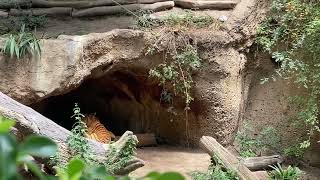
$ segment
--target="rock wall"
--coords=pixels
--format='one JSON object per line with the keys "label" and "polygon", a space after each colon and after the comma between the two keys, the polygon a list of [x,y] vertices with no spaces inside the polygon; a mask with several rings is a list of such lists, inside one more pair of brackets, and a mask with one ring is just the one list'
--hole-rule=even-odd
{"label": "rock wall", "polygon": [[[51,96],[63,95],[76,88],[81,85],[84,80],[95,78],[118,71],[123,72],[132,72],[134,78],[142,74],[147,77],[149,69],[162,62],[161,54],[150,56],[144,56],[151,41],[150,34],[144,32],[131,30],[115,30],[110,32],[101,34],[91,34],[84,36],[61,36],[55,40],[43,40],[43,53],[41,59],[28,59],[20,60],[8,59],[1,55],[0,62],[0,76],[5,77],[0,80],[0,88],[2,92],[25,104],[33,104]],[[201,135],[210,135],[216,137],[225,143],[230,143],[237,128],[238,119],[240,112],[242,97],[242,79],[241,72],[244,67],[246,60],[245,56],[241,54],[233,48],[206,48],[199,42],[199,50],[200,56],[203,60],[203,67],[199,73],[195,75],[195,89],[194,87],[195,100],[191,107],[189,122],[190,143],[196,146]],[[181,103],[177,109],[179,116],[173,118],[168,118],[164,117],[159,124],[161,134],[168,141],[175,144],[186,144],[185,131],[185,119],[183,113],[183,106]],[[150,122],[156,121],[152,116],[151,118]],[[125,103],[123,108],[126,108]]]}

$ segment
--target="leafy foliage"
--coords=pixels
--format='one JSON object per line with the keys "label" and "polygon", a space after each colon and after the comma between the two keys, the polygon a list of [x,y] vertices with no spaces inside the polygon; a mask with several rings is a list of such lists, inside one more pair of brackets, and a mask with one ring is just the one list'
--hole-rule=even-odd
{"label": "leafy foliage", "polygon": [[[6,118],[0,115],[0,179],[15,179],[19,180],[24,178],[17,172],[24,166],[28,168],[35,176],[42,180],[81,180],[90,180],[94,179],[109,180],[123,179],[130,180],[133,178],[127,177],[116,177],[109,175],[105,166],[100,166],[95,164],[91,165],[79,159],[73,159],[69,162],[67,164],[65,168],[57,167],[57,176],[45,175],[36,164],[31,160],[30,156],[45,158],[52,156],[57,152],[57,145],[51,140],[45,137],[37,136],[28,136],[25,141],[19,144],[14,137],[9,134],[10,128],[14,126],[14,121]],[[146,176],[138,179],[145,180],[184,180],[184,178],[181,174],[174,172],[164,172],[166,173],[151,172]],[[74,113],[79,115],[80,112]]]}
{"label": "leafy foliage", "polygon": [[214,163],[216,164],[211,164],[208,169],[208,171],[204,173],[202,172],[192,172],[191,174],[191,178],[194,180],[239,180],[240,178],[235,172],[229,169],[226,169],[221,160],[217,157],[213,157]]}
{"label": "leafy foliage", "polygon": [[194,47],[188,44],[182,52],[178,53],[173,57],[173,61],[161,64],[154,68],[150,70],[150,76],[159,79],[159,85],[166,87],[168,83],[174,87],[175,94],[179,94],[182,93],[185,99],[186,108],[194,98],[191,95],[191,90],[193,81],[192,76],[192,72],[199,69],[201,64],[198,56],[197,51]]}
{"label": "leafy foliage", "polygon": [[[308,93],[305,97],[296,98],[296,103],[301,107],[302,107],[296,118],[296,123],[300,123],[300,127],[305,127],[307,130],[305,139],[299,142],[299,148],[303,150],[310,146],[311,137],[320,132],[318,114],[318,104],[317,104],[320,92],[320,70],[319,66],[320,58],[320,2],[309,0],[274,0],[271,7],[269,15],[264,22],[260,25],[257,41],[266,52],[270,53],[275,60],[279,65],[275,75],[271,77],[274,81],[278,77],[288,79],[307,89]],[[263,82],[265,82],[270,78],[266,78]]]}
{"label": "leafy foliage", "polygon": [[71,152],[71,155],[80,159],[87,163],[92,163],[93,159],[93,156],[91,152],[90,146],[87,139],[85,137],[85,133],[86,135],[87,128],[86,124],[81,119],[85,116],[80,112],[80,108],[76,102],[74,109],[73,108],[74,115],[71,117],[75,119],[75,123],[73,129],[71,130],[71,134],[68,138],[67,143],[68,141],[68,146]]}
{"label": "leafy foliage", "polygon": [[[111,152],[105,162],[103,163],[106,168],[107,168],[107,172],[110,174],[113,174],[119,170],[126,165],[129,161],[133,159],[138,141],[135,139],[129,139],[126,144],[124,149],[121,151],[117,151],[115,147],[111,144],[110,149]],[[120,160],[119,158],[120,156]]]}
{"label": "leafy foliage", "polygon": [[28,31],[32,31],[37,29],[38,28],[42,27],[47,23],[48,19],[44,15],[40,16],[27,15],[25,16],[20,17],[18,21],[19,21],[20,26],[24,25],[26,26],[26,30]]}
{"label": "leafy foliage", "polygon": [[278,165],[270,166],[273,170],[272,171],[268,173],[270,177],[270,179],[279,180],[298,180],[301,174],[301,172],[298,167],[296,167],[288,166],[287,169],[283,169],[283,168],[280,164],[276,164]]}
{"label": "leafy foliage", "polygon": [[20,145],[14,137],[9,134],[10,128],[14,126],[14,121],[6,118],[0,115],[0,175],[0,179],[22,179],[21,175],[17,171],[24,166],[25,166],[35,175],[40,179],[45,179],[45,175],[43,173],[35,163],[31,160],[30,156],[45,158],[47,158],[53,155],[57,149],[56,144],[51,140],[45,137],[39,136],[30,136],[25,139]]}
{"label": "leafy foliage", "polygon": [[138,28],[143,29],[147,29],[155,27],[163,26],[170,27],[188,27],[201,28],[208,27],[213,24],[219,25],[219,22],[213,19],[211,16],[207,15],[196,15],[190,11],[189,10],[182,13],[176,14],[178,13],[171,13],[159,19],[153,18],[151,17],[152,11],[138,11],[137,13],[137,17],[135,23]]}
{"label": "leafy foliage", "polygon": [[6,39],[3,50],[2,51],[5,55],[11,57],[9,58],[13,58],[15,57],[18,59],[23,58],[28,54],[40,56],[41,55],[41,51],[40,42],[33,33],[27,32],[25,30],[25,26],[23,25],[18,33],[10,33]]}
{"label": "leafy foliage", "polygon": [[252,157],[257,156],[257,151],[263,149],[267,148],[274,149],[278,149],[278,146],[280,141],[280,137],[278,133],[273,127],[269,126],[266,127],[262,129],[260,133],[254,139],[252,136],[253,132],[253,128],[251,124],[245,122],[242,130],[237,132],[236,137],[236,141],[239,145],[239,153],[241,157]]}

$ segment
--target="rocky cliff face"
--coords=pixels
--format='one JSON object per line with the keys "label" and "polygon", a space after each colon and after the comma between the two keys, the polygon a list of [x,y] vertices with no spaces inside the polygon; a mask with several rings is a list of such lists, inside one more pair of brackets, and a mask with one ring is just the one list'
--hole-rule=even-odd
{"label": "rocky cliff face", "polygon": [[[54,120],[63,124],[67,121],[74,101],[79,101],[83,104],[85,113],[97,112],[101,118],[108,119],[107,126],[117,127],[114,131],[122,132],[124,127],[138,132],[155,132],[160,139],[169,144],[186,144],[187,139],[192,145],[197,145],[199,138],[203,135],[213,136],[226,145],[232,141],[242,116],[248,95],[250,82],[247,77],[248,65],[246,54],[247,47],[251,45],[254,32],[257,24],[260,10],[253,13],[254,1],[246,0],[240,2],[230,16],[228,21],[219,31],[213,31],[209,29],[187,32],[192,41],[197,42],[198,50],[203,65],[200,71],[194,74],[195,80],[193,92],[195,100],[191,105],[188,122],[186,122],[183,103],[178,102],[173,113],[171,107],[159,103],[160,91],[156,83],[149,80],[148,75],[149,69],[157,65],[163,61],[163,56],[160,52],[154,55],[146,55],[147,50],[154,41],[150,32],[146,32],[134,30],[114,30],[104,33],[91,34],[80,36],[68,36],[62,35],[55,39],[42,40],[43,53],[41,59],[30,59],[18,60],[10,59],[0,56],[0,91],[19,101],[31,106]],[[57,116],[53,114],[63,114],[63,111],[69,111],[63,116]],[[186,135],[186,123],[188,123],[187,129],[190,135]]]}

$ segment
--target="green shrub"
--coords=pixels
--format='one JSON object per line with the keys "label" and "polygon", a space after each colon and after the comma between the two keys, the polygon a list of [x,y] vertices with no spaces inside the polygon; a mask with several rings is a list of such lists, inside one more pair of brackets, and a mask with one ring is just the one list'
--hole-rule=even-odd
{"label": "green shrub", "polygon": [[80,108],[77,103],[76,103],[74,108],[73,109],[74,115],[71,117],[75,119],[75,123],[72,130],[71,129],[71,134],[68,138],[67,140],[69,149],[70,149],[71,155],[73,157],[75,157],[82,160],[87,163],[92,164],[94,160],[93,157],[90,147],[89,143],[85,135],[87,130],[87,126],[86,126],[85,122],[81,121],[84,116],[80,111]]}
{"label": "green shrub", "polygon": [[30,136],[26,138],[23,142],[19,144],[15,138],[9,134],[10,128],[14,126],[15,122],[0,115],[0,175],[0,179],[22,179],[21,175],[18,173],[20,168],[22,168],[25,166],[35,175],[40,179],[45,179],[50,177],[48,176],[46,177],[36,164],[29,158],[30,156],[43,158],[47,158],[51,156],[56,152],[57,148],[56,144],[51,140],[45,137],[39,136]]}
{"label": "green shrub", "polygon": [[5,42],[2,52],[7,56],[11,57],[9,58],[14,58],[14,57],[18,59],[23,58],[27,55],[29,54],[35,56],[41,56],[41,51],[40,40],[36,38],[36,37],[33,33],[25,31],[25,26],[23,25],[18,33],[10,33],[6,39]]}
{"label": "green shrub", "polygon": [[[28,136],[23,142],[19,144],[14,137],[9,134],[10,128],[14,126],[15,122],[0,115],[0,179],[6,180],[13,179],[24,179],[19,173],[19,170],[24,167],[27,167],[29,171],[33,173],[38,179],[45,180],[86,180],[99,179],[108,180],[125,179],[130,180],[133,178],[127,177],[115,177],[110,175],[109,176],[105,166],[100,166],[96,164],[90,165],[79,159],[73,159],[67,163],[65,167],[57,167],[57,176],[48,175],[44,174],[34,162],[28,157],[30,156],[43,158],[47,158],[57,153],[57,145],[51,140],[45,137],[37,136]],[[184,180],[184,178],[181,174],[174,172],[166,172],[164,173],[152,172],[145,176],[138,179],[145,180]]]}
{"label": "green shrub", "polygon": [[270,178],[270,179],[275,180],[298,180],[301,174],[301,172],[298,167],[296,167],[288,166],[287,169],[283,169],[283,168],[280,164],[276,164],[278,165],[270,166],[273,170],[272,171],[268,173]]}
{"label": "green shrub", "polygon": [[182,13],[177,14],[175,13],[171,13],[159,19],[155,19],[150,17],[152,13],[152,11],[139,11],[135,13],[137,17],[136,16],[135,24],[138,28],[142,29],[146,29],[154,27],[162,26],[169,27],[177,26],[184,27],[189,27],[202,28],[207,27],[215,23],[219,25],[219,22],[208,15],[196,15],[190,11],[186,11]]}
{"label": "green shrub", "polygon": [[239,153],[241,157],[252,157],[257,156],[256,152],[259,150],[268,148],[269,149],[277,151],[279,150],[280,142],[280,136],[279,134],[273,127],[269,126],[262,128],[259,134],[254,138],[253,139],[252,134],[254,134],[252,125],[244,121],[244,125],[242,130],[237,132],[235,140],[239,145]]}
{"label": "green shrub", "polygon": [[240,177],[233,171],[225,167],[220,159],[216,157],[213,157],[214,163],[216,164],[211,164],[209,167],[207,172],[199,172],[197,171],[190,173],[192,180],[240,180]]}
{"label": "green shrub", "polygon": [[[294,145],[294,146],[304,150],[310,146],[310,139],[320,132],[318,114],[318,101],[320,93],[320,70],[319,66],[320,58],[320,4],[318,1],[308,0],[274,0],[268,15],[264,22],[260,26],[258,33],[257,42],[263,50],[271,54],[273,58],[279,65],[279,67],[271,78],[271,79],[275,80],[278,78],[288,79],[295,83],[300,87],[304,87],[307,91],[307,95],[298,97],[296,101],[299,111],[295,119],[298,124],[306,130],[303,140],[297,140],[298,146]],[[270,78],[266,78],[261,82],[266,82]]]}
{"label": "green shrub", "polygon": [[38,28],[43,27],[47,23],[48,19],[47,20],[46,16],[41,16],[25,15],[27,16],[23,16],[19,18],[19,24],[22,25],[20,26],[25,25],[26,30],[31,31],[32,31]]}

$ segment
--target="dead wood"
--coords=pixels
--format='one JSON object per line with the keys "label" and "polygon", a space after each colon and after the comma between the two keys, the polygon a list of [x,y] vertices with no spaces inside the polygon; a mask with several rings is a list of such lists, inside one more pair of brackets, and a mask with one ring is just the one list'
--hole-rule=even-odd
{"label": "dead wood", "polygon": [[165,10],[174,7],[174,2],[172,1],[167,1],[163,2],[159,2],[151,4],[134,4],[118,6],[107,6],[97,7],[79,10],[75,10],[72,12],[72,16],[75,17],[88,17],[95,16],[110,15],[117,14],[128,13],[128,10],[133,11],[140,10],[138,9],[147,10],[151,10],[155,12]]}
{"label": "dead wood", "polygon": [[165,1],[167,0],[116,0],[117,3],[114,2],[116,1],[110,0],[86,0],[74,1],[70,0],[64,1],[58,1],[40,0],[32,0],[32,7],[41,8],[60,7],[72,7],[77,9],[88,8],[103,6],[112,6],[120,4],[122,5],[127,4],[148,4]]}
{"label": "dead wood", "polygon": [[[138,141],[137,147],[155,146],[157,145],[156,138],[155,139],[155,134],[153,133],[145,133],[143,134],[135,134],[135,135],[137,138],[139,142]],[[116,139],[119,139],[120,137],[121,136],[117,136]]]}
{"label": "dead wood", "polygon": [[240,161],[232,154],[212,137],[207,136],[203,136],[200,140],[200,145],[202,149],[206,151],[209,155],[218,157],[223,163],[226,168],[232,170],[237,173],[240,178],[244,180],[258,180],[259,178],[252,172]]}
{"label": "dead wood", "polygon": [[231,9],[235,7],[237,3],[238,2],[232,1],[210,0],[199,0],[201,1],[193,0],[175,0],[175,4],[183,8],[194,9],[219,9],[217,10],[226,9]]}
{"label": "dead wood", "polygon": [[281,163],[283,162],[283,158],[279,155],[274,155],[272,156],[268,156],[254,157],[246,158],[242,160],[243,163],[248,169],[253,170],[263,170],[269,168],[270,165],[275,165],[273,164]]}
{"label": "dead wood", "polygon": [[[11,98],[0,92],[0,114],[16,121],[15,130],[13,128],[13,132],[21,136],[25,137],[31,134],[35,134],[48,137],[49,138],[56,142],[59,148],[61,159],[69,159],[69,152],[67,144],[67,139],[70,133],[68,130],[60,126],[51,120],[43,116],[29,107],[26,106],[16,101]],[[107,144],[102,144],[95,141],[89,140],[90,145],[93,152],[102,161],[110,155],[111,151],[108,151],[111,149],[111,145]],[[120,175],[127,174],[144,165],[143,161],[137,158],[134,158],[129,162],[121,169],[115,173]],[[132,138],[136,139],[132,132],[128,131],[122,135],[120,139],[113,144],[112,145],[116,150],[118,152],[125,148],[128,141],[132,140]],[[120,158],[122,157],[117,157],[114,159]]]}

